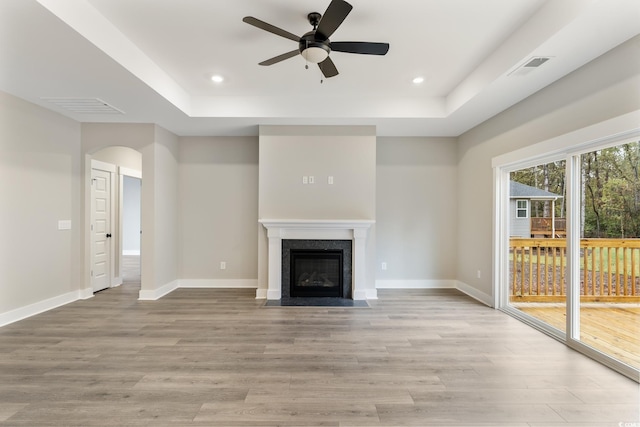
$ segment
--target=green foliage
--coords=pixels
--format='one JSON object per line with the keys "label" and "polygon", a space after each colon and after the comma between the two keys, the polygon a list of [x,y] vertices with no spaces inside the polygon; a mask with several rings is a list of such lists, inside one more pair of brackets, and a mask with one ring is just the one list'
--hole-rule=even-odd
{"label": "green foliage", "polygon": [[584,237],[633,238],[640,237],[640,143],[634,142],[584,154],[582,157],[584,189],[583,193],[584,213]]}
{"label": "green foliage", "polygon": [[[581,158],[582,168],[582,194],[581,198],[582,210],[582,237],[591,238],[640,238],[640,142],[634,142],[583,154]],[[512,172],[511,179],[518,182],[565,196],[565,161],[559,161]],[[536,217],[550,217],[549,202],[532,203],[531,216]],[[557,202],[555,216],[566,217],[564,200]]]}

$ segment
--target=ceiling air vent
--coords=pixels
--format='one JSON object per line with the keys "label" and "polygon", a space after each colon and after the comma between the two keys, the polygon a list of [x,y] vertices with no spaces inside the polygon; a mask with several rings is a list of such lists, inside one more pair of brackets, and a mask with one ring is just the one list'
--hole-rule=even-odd
{"label": "ceiling air vent", "polygon": [[104,101],[98,98],[65,98],[43,97],[42,100],[52,103],[59,107],[72,112],[82,114],[126,114],[122,111]]}
{"label": "ceiling air vent", "polygon": [[528,74],[535,69],[539,67],[551,59],[551,57],[532,57],[525,61],[525,62],[507,75],[512,76],[522,76]]}

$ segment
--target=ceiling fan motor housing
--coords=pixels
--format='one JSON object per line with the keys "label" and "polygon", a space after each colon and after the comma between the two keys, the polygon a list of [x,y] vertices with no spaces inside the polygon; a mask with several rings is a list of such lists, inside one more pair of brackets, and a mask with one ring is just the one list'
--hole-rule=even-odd
{"label": "ceiling fan motor housing", "polygon": [[317,40],[315,36],[317,31],[313,30],[313,31],[308,32],[301,37],[299,43],[299,50],[302,56],[308,61],[314,63],[322,62],[329,54],[331,50],[328,40]]}

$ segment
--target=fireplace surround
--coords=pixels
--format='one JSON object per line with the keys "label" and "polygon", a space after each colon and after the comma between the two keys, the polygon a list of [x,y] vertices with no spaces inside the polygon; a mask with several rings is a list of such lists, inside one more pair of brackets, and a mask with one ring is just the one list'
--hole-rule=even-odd
{"label": "fireplace surround", "polygon": [[268,287],[266,295],[268,300],[280,300],[283,295],[282,291],[283,273],[282,266],[283,262],[283,240],[328,240],[333,241],[350,240],[352,249],[351,254],[352,274],[350,286],[351,296],[354,300],[367,300],[366,279],[366,243],[368,230],[376,222],[372,220],[307,220],[263,219],[258,221],[267,229],[268,247]]}

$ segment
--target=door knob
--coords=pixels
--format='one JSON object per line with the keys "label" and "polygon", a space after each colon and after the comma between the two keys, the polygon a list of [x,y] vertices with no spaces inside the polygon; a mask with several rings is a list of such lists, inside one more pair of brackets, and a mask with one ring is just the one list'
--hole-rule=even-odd
{"label": "door knob", "polygon": [[106,236],[106,238],[111,238],[112,234],[111,236],[111,233],[107,233]]}

